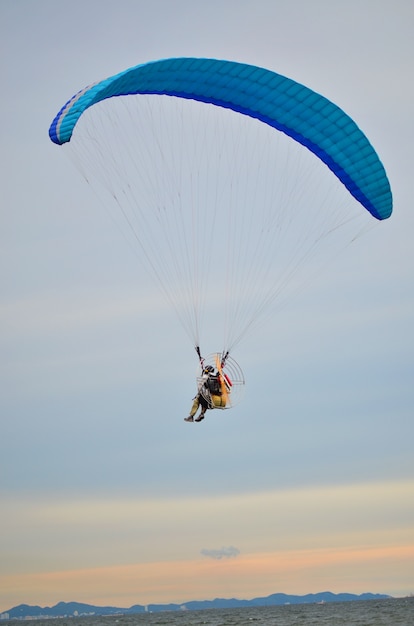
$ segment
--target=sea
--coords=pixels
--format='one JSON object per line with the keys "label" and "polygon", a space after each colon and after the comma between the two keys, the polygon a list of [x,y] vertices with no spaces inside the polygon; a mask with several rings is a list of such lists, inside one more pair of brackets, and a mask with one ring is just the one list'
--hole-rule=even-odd
{"label": "sea", "polygon": [[[59,626],[75,626],[74,622],[80,626],[139,626],[144,625],[159,626],[261,626],[414,626],[414,597],[405,598],[331,603],[238,608],[230,609],[211,609],[196,611],[171,611],[125,615],[66,618],[59,618]],[[39,619],[34,626],[50,626],[50,620]]]}

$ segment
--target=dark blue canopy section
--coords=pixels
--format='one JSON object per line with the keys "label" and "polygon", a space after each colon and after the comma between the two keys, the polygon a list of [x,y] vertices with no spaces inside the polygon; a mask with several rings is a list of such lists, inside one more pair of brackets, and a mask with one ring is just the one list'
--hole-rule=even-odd
{"label": "dark blue canopy section", "polygon": [[70,99],[56,116],[49,130],[50,139],[59,145],[69,141],[79,118],[86,109],[107,98],[137,94],[160,94],[195,100],[231,109],[239,113],[253,117],[285,133],[308,148],[328,166],[358,201],[376,218],[381,220],[390,217],[392,210],[392,196],[389,183],[383,166],[371,144],[352,119],[338,107],[327,99],[295,81],[265,69],[240,63],[212,59],[177,58],[151,62],[137,66],[85,88]]}

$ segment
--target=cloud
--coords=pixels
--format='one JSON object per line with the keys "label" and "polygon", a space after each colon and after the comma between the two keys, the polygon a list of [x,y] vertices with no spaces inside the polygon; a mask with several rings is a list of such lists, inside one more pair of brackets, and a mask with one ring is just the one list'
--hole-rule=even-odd
{"label": "cloud", "polygon": [[236,557],[240,554],[240,550],[233,546],[224,547],[224,546],[219,549],[202,549],[201,554],[208,557],[215,559],[229,558]]}

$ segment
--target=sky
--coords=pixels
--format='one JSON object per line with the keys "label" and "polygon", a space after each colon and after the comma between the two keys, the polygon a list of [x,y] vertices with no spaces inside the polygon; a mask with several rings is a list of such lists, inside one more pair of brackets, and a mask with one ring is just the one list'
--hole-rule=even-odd
{"label": "sky", "polygon": [[[0,403],[1,425],[0,484],[0,612],[22,603],[50,606],[61,600],[123,607],[221,597],[251,598],[278,592],[301,594],[322,591],[361,593],[368,591],[403,596],[414,592],[413,317],[414,312],[412,183],[414,126],[412,120],[414,7],[403,0],[350,0],[343,2],[292,0],[174,0],[75,0],[69,5],[58,0],[4,0],[0,3],[1,79],[1,188]],[[338,257],[319,279],[243,343],[237,354],[247,380],[244,402],[230,411],[212,411],[201,424],[184,423],[194,392],[195,353],[170,307],[134,264],[122,238],[86,192],[83,180],[48,136],[49,123],[66,100],[85,85],[142,62],[175,56],[215,57],[261,65],[303,83],[336,102],[354,118],[373,143],[386,168],[394,196],[394,214]]]}

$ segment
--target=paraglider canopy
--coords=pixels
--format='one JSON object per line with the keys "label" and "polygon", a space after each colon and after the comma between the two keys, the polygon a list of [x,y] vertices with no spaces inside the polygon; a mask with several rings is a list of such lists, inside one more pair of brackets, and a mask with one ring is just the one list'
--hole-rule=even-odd
{"label": "paraglider canopy", "polygon": [[351,118],[332,102],[303,85],[269,70],[240,63],[212,59],[176,58],[142,64],[86,88],[74,96],[61,110],[51,125],[49,133],[53,142],[60,144],[69,141],[78,119],[87,108],[107,98],[135,94],[157,94],[197,100],[227,108],[258,119],[285,133],[314,152],[336,175],[358,201],[377,219],[384,219],[390,216],[392,209],[392,199],[389,184],[383,167],[370,143]]}
{"label": "paraglider canopy", "polygon": [[[141,64],[80,90],[63,106],[51,124],[49,134],[53,142],[67,147],[88,183],[94,186],[96,181],[120,221],[145,266],[166,295],[195,346],[209,347],[200,336],[209,322],[213,341],[222,341],[220,354],[228,353],[271,309],[271,305],[290,291],[298,290],[297,278],[304,269],[314,274],[313,263],[316,251],[328,262],[324,247],[328,241],[334,249],[341,249],[365,229],[365,222],[388,219],[392,211],[392,195],[384,167],[367,137],[343,110],[323,96],[289,78],[260,67],[218,59],[174,58]],[[217,338],[218,326],[223,325],[223,338]],[[312,160],[313,171],[305,169]],[[206,307],[214,312],[206,316]]]}

